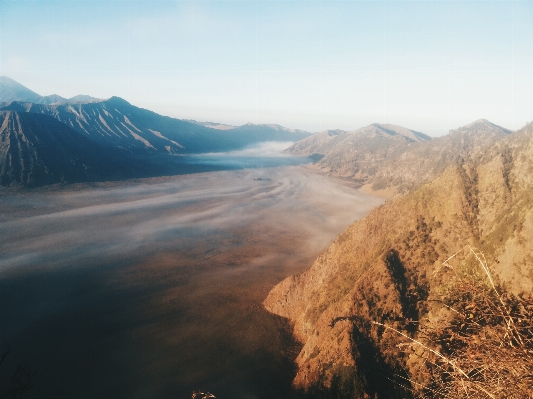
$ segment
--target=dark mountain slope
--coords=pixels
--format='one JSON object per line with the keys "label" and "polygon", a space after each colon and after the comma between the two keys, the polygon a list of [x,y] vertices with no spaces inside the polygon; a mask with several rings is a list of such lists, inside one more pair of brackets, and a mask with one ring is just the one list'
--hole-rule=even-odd
{"label": "dark mountain slope", "polygon": [[48,115],[44,115],[6,111],[0,111],[0,183],[7,186],[17,184],[28,186],[37,186],[54,183],[66,183],[115,179],[146,175],[145,164],[141,161],[135,160],[116,150],[102,147],[81,135]]}
{"label": "dark mountain slope", "polygon": [[198,124],[160,115],[154,112],[134,106],[119,97],[112,97],[111,99],[99,102],[76,104],[55,104],[49,105],[15,102],[4,105],[1,109],[50,115],[92,140],[102,145],[124,149],[137,154],[156,153],[173,153],[181,154],[225,151],[239,149],[263,141],[295,141],[311,133],[291,131],[267,126],[244,126],[229,130],[211,129]]}
{"label": "dark mountain slope", "polygon": [[7,77],[0,77],[0,110],[7,111],[27,112],[50,115],[93,141],[108,147],[114,147],[138,154],[164,153],[169,154],[184,154],[227,151],[240,149],[263,141],[297,141],[312,134],[299,130],[287,129],[277,125],[257,125],[249,124],[239,127],[226,126],[213,123],[202,123],[194,121],[185,121],[160,115],[154,112],[134,106],[119,97],[113,97],[107,100],[101,100],[85,95],[80,95],[67,99],[55,94],[47,96],[41,96]]}
{"label": "dark mountain slope", "polygon": [[286,128],[276,124],[256,124],[250,123],[240,126],[235,126],[212,122],[200,122],[193,120],[185,120],[185,121],[197,124],[206,127],[219,130],[231,130],[233,134],[244,136],[248,136],[258,142],[271,141],[298,141],[303,139],[312,135],[311,133],[303,130]]}
{"label": "dark mountain slope", "polygon": [[255,142],[276,141],[285,142],[295,142],[310,136],[312,133],[296,129],[291,129],[275,124],[255,124],[250,123],[236,127],[233,129],[227,129],[228,133],[239,137],[243,140],[252,140]]}
{"label": "dark mountain slope", "polygon": [[[453,267],[465,267],[474,271],[477,263],[465,246],[470,245],[482,250],[496,279],[514,293],[533,293],[533,178],[533,123],[511,135],[506,134],[483,150],[477,147],[476,138],[486,129],[495,132],[494,127],[481,120],[468,127],[468,132],[457,132],[450,142],[452,147],[459,142],[469,143],[456,162],[436,179],[405,196],[388,202],[348,228],[315,262],[310,269],[300,275],[289,277],[273,289],[265,301],[265,306],[274,313],[289,318],[294,324],[295,335],[305,344],[297,359],[299,371],[294,381],[296,386],[305,389],[351,387],[352,396],[386,398],[407,397],[395,391],[398,386],[389,383],[388,378],[400,374],[423,384],[427,365],[423,360],[424,352],[397,333],[370,325],[371,320],[385,324],[415,339],[424,339],[425,334],[449,316],[439,301],[456,271]],[[443,262],[455,254],[448,267],[442,267]],[[403,351],[398,350],[399,343],[406,345]],[[409,385],[408,380],[401,379],[400,383]]]}

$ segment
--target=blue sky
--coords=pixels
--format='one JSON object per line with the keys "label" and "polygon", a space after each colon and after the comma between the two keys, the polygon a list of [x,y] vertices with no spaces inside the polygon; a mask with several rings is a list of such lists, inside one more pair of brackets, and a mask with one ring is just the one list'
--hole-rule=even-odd
{"label": "blue sky", "polygon": [[352,130],[373,122],[397,124],[433,135],[439,135],[480,118],[485,118],[510,129],[517,129],[533,119],[533,1],[245,1],[12,1],[0,0],[0,74],[9,76],[42,95],[57,94],[67,97],[82,93],[102,98],[118,95],[136,105],[178,118],[204,120],[240,125],[248,122],[273,123],[314,131],[337,128]]}

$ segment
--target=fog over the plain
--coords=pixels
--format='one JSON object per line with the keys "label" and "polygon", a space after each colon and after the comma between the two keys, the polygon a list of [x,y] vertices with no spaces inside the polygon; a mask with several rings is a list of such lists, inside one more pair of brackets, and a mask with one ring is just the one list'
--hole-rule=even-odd
{"label": "fog over the plain", "polygon": [[292,366],[286,348],[294,346],[283,321],[265,311],[260,305],[272,286],[288,275],[301,271],[347,226],[380,203],[380,199],[362,194],[346,183],[319,175],[300,166],[285,166],[273,168],[232,170],[173,177],[47,190],[2,193],[2,212],[0,216],[0,312],[3,317],[0,344],[10,349],[11,367],[19,363],[30,364],[38,373],[28,397],[78,397],[82,389],[90,397],[185,397],[194,389],[205,389],[234,398],[255,397],[286,397],[290,384]]}
{"label": "fog over the plain", "polygon": [[295,157],[283,152],[283,151],[295,143],[293,142],[267,141],[258,143],[258,144],[249,146],[243,149],[220,153],[206,153],[201,155],[220,158],[223,157],[256,157],[263,158],[267,157],[284,158],[293,158]]}

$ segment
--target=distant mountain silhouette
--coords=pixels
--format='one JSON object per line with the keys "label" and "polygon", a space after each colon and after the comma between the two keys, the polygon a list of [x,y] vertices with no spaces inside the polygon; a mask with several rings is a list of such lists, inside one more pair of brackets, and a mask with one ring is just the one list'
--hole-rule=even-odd
{"label": "distant mountain silhouette", "polygon": [[42,96],[31,90],[21,84],[10,78],[5,76],[0,76],[0,103],[9,103],[14,101],[27,102],[46,105],[57,104],[70,104],[85,103],[97,101],[101,101],[102,100],[86,95],[77,95],[68,99],[56,94]]}
{"label": "distant mountain silhouette", "polygon": [[35,102],[39,101],[42,97],[38,94],[10,78],[5,76],[0,76],[0,102],[22,101],[25,102]]}
{"label": "distant mountain silhouette", "polygon": [[80,94],[78,95],[77,95],[68,99],[68,102],[71,103],[81,103],[98,102],[103,100],[98,98],[97,98],[87,95]]}
{"label": "distant mountain silhouette", "polygon": [[55,94],[50,95],[41,97],[37,102],[36,100],[37,103],[50,105],[51,104],[67,103],[68,101],[67,99],[60,96],[56,94]]}

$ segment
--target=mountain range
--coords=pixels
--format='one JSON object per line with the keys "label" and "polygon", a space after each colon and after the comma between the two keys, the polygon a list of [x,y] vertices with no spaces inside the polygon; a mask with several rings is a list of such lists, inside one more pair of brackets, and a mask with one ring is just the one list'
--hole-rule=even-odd
{"label": "mountain range", "polygon": [[336,176],[348,178],[357,182],[364,190],[387,197],[395,197],[406,193],[434,179],[451,166],[480,154],[499,139],[511,133],[511,131],[493,124],[486,120],[478,120],[441,137],[435,138],[399,126],[375,124],[350,132],[336,130],[317,133],[296,143],[286,151],[296,155],[307,155],[317,160],[315,167],[324,172]]}
{"label": "mountain range", "polygon": [[[401,126],[377,123],[352,131],[330,130],[314,134],[273,125],[245,125],[237,127],[223,124],[171,118],[137,107],[118,97],[102,100],[80,96],[67,100],[57,96],[43,97],[7,78],[1,78],[0,86],[0,184],[5,185],[33,186],[60,182],[93,181],[160,174],[172,155],[233,150],[262,141],[297,141],[287,151],[292,154],[308,156],[316,161],[312,167],[331,175],[349,179],[364,190],[384,196],[389,200],[349,227],[303,273],[288,277],[273,288],[263,303],[268,310],[291,321],[295,337],[303,344],[296,359],[297,373],[292,383],[303,396],[333,398],[347,397],[390,398],[422,397],[414,394],[419,387],[428,387],[429,375],[435,372],[427,361],[427,351],[444,351],[445,345],[438,342],[424,350],[412,343],[423,342],[436,327],[452,323],[459,329],[463,321],[444,305],[444,296],[452,292],[451,282],[464,272],[481,281],[475,267],[481,260],[504,298],[527,298],[533,291],[533,122],[513,133],[482,118],[437,139]],[[465,375],[469,378],[482,373],[485,365],[477,365]],[[471,306],[466,318],[475,318],[476,306]],[[443,380],[450,379],[449,363],[444,369]],[[525,352],[527,366],[533,364],[532,355]],[[471,340],[484,341],[484,335]]]}
{"label": "mountain range", "polygon": [[71,104],[95,102],[102,100],[86,95],[78,95],[68,99],[55,94],[46,96],[42,96],[10,78],[5,76],[0,76],[0,102],[8,102],[15,101],[26,102],[49,105],[56,104]]}
{"label": "mountain range", "polygon": [[[0,111],[12,113],[8,120],[21,120],[20,124],[2,130],[1,142],[0,165],[5,172],[3,184],[39,185],[62,181],[57,174],[49,174],[47,179],[14,178],[19,173],[9,169],[15,167],[8,159],[14,159],[14,153],[19,150],[8,143],[15,143],[14,135],[20,134],[19,140],[39,137],[38,124],[32,124],[32,134],[26,136],[23,132],[30,119],[18,117],[23,113],[52,117],[70,130],[70,142],[78,139],[83,150],[86,139],[102,147],[115,150],[114,154],[121,152],[120,160],[128,158],[127,165],[132,165],[135,159],[148,155],[152,164],[163,164],[154,156],[169,154],[189,154],[238,150],[261,142],[272,141],[295,142],[312,134],[299,130],[288,129],[277,125],[261,125],[247,124],[239,127],[229,126],[225,130],[193,121],[187,121],[160,115],[154,112],[137,107],[118,97],[102,100],[83,95],[79,95],[68,99],[55,95],[41,96],[11,79],[6,77],[0,77]],[[79,174],[78,181],[91,180],[88,174]],[[40,157],[45,153],[42,141],[38,143]],[[43,130],[55,126],[48,121],[43,126]],[[71,168],[71,163],[65,158],[64,169]],[[111,152],[101,152],[100,161],[104,162],[105,155]],[[49,144],[46,149],[53,152],[57,149]],[[48,132],[42,131],[43,137],[51,138]],[[91,147],[87,147],[87,151],[94,155]],[[35,167],[46,164],[37,162]],[[84,159],[88,159],[91,154],[87,153]],[[58,166],[62,157],[57,157]],[[110,179],[116,174],[108,174]],[[76,180],[72,174],[70,181]],[[29,148],[34,144],[28,142]],[[26,157],[20,153],[21,159]],[[61,133],[66,134],[65,128]],[[137,167],[129,170],[136,171]]]}

